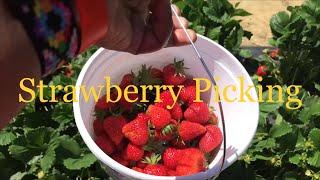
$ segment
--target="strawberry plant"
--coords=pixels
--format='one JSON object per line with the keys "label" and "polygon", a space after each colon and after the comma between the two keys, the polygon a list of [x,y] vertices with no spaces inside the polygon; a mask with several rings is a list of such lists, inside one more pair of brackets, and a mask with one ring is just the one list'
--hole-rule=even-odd
{"label": "strawberry plant", "polygon": [[206,36],[222,45],[234,54],[239,55],[246,58],[251,57],[251,52],[247,50],[239,48],[244,37],[250,39],[252,35],[252,33],[243,29],[243,28],[240,24],[241,20],[235,17],[243,17],[251,15],[251,14],[243,9],[238,8],[239,3],[237,3],[233,6],[228,0],[206,0],[208,1],[200,0],[175,0],[174,2],[182,9],[182,13],[187,19],[191,21],[191,27],[198,33],[202,35]]}
{"label": "strawberry plant", "polygon": [[[298,98],[302,100],[302,107],[299,109],[291,110],[287,108],[285,103],[267,103],[265,102],[260,104],[260,115],[257,133],[247,153],[241,157],[239,161],[222,174],[221,179],[228,179],[240,176],[246,179],[320,179],[320,90],[319,86],[320,76],[319,72],[320,64],[319,58],[320,46],[320,41],[319,37],[320,29],[320,3],[316,0],[307,0],[303,5],[295,7],[288,7],[290,14],[286,12],[280,12],[273,16],[270,22],[270,26],[273,33],[273,37],[270,43],[278,48],[271,51],[267,51],[256,60],[260,65],[257,70],[257,75],[263,76],[264,80],[260,84],[267,85],[281,85],[285,90],[291,85],[301,85],[300,93],[290,97],[286,96],[283,99],[294,98]],[[273,97],[278,97],[278,91],[274,91]],[[264,97],[269,96],[266,90],[263,94]],[[253,78],[257,84],[257,77],[255,74]]]}
{"label": "strawberry plant", "polygon": [[286,84],[302,84],[308,91],[315,92],[314,83],[320,83],[320,35],[320,4],[318,0],[307,0],[302,6],[292,7],[287,7],[290,14],[286,12],[280,12],[273,16],[270,22],[270,26],[273,33],[273,37],[271,41],[272,44],[280,49],[281,56],[279,56],[279,60],[287,63],[279,63],[279,80]]}
{"label": "strawberry plant", "polygon": [[[3,179],[34,179],[38,178],[51,179],[74,179],[79,178],[92,179],[95,177],[107,177],[107,175],[100,165],[95,156],[91,153],[82,140],[75,125],[73,116],[72,103],[66,103],[62,102],[56,103],[42,103],[36,101],[27,105],[12,121],[13,122],[0,132],[0,172]],[[86,60],[91,56],[95,49],[91,49],[79,57],[69,65],[67,65],[58,70],[56,74],[45,79],[46,83],[55,85],[62,84],[66,85],[75,84],[77,76]],[[62,97],[63,91],[56,92],[56,97]]]}

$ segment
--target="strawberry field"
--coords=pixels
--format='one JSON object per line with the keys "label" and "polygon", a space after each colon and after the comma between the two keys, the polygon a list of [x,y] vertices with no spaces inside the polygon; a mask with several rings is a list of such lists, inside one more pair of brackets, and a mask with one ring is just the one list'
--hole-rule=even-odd
{"label": "strawberry field", "polygon": [[[302,6],[288,7],[287,11],[277,13],[270,19],[270,27],[273,37],[269,40],[270,48],[261,51],[259,56],[253,56],[252,52],[241,45],[244,38],[250,39],[253,34],[241,26],[239,18],[246,18],[252,14],[245,10],[231,4],[226,0],[177,0],[173,2],[180,7],[184,16],[191,22],[190,26],[200,34],[206,36],[222,45],[236,56],[250,74],[254,83],[261,84],[264,88],[268,85],[278,85],[285,90],[291,85],[300,85],[300,92],[294,96],[302,101],[301,107],[296,109],[288,109],[286,103],[288,99],[293,98],[285,95],[283,103],[260,102],[260,113],[258,129],[250,147],[244,155],[239,158],[237,162],[223,172],[217,179],[320,179],[320,22],[320,0],[306,0]],[[25,107],[0,134],[0,173],[3,179],[85,179],[107,179],[108,175],[95,157],[89,150],[81,138],[74,121],[72,104],[61,101],[57,103],[42,103],[38,99]],[[47,85],[75,85],[78,76],[84,64],[97,48],[93,47],[60,68],[52,75],[43,79]],[[66,93],[62,90],[56,92],[56,97],[61,97]],[[273,91],[272,96],[276,97],[280,95],[279,91]],[[291,107],[298,107],[300,102],[292,102]],[[44,92],[47,99],[51,97],[51,92]],[[263,89],[263,96],[268,97],[267,89]],[[263,81],[258,81],[259,76],[263,77]]]}

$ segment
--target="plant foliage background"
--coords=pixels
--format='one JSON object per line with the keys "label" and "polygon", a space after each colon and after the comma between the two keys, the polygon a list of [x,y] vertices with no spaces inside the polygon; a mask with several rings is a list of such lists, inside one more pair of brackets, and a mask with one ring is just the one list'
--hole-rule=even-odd
{"label": "plant foliage background", "polygon": [[[222,173],[219,179],[320,179],[320,49],[320,0],[307,0],[302,6],[288,7],[288,11],[276,13],[270,21],[270,27],[274,36],[269,43],[279,50],[278,56],[269,56],[270,49],[265,51],[257,58],[253,58],[250,51],[240,47],[243,38],[250,38],[252,34],[244,29],[240,24],[239,17],[249,16],[250,13],[231,4],[226,0],[176,0],[175,3],[181,8],[184,15],[192,22],[190,26],[200,33],[218,42],[237,56],[252,75],[252,79],[258,84],[257,77],[254,73],[256,68],[260,65],[268,66],[268,74],[260,84],[269,85],[279,84],[286,89],[290,84],[302,85],[302,89],[298,96],[303,102],[303,107],[298,110],[287,110],[284,104],[260,103],[260,110],[259,127],[256,135],[249,150],[237,162]],[[50,179],[106,179],[108,176],[100,165],[96,158],[92,155],[83,142],[75,125],[71,103],[62,102],[42,104],[38,100],[27,105],[0,134],[0,174],[3,179],[33,179],[37,178]],[[46,84],[59,85],[65,86],[75,84],[77,77],[86,61],[94,52],[97,48],[91,48],[63,67],[50,77],[45,78]],[[65,92],[60,91],[55,95],[61,98]],[[47,98],[51,96],[49,92],[45,92]],[[277,98],[277,91],[272,95]],[[263,96],[267,96],[266,91]]]}

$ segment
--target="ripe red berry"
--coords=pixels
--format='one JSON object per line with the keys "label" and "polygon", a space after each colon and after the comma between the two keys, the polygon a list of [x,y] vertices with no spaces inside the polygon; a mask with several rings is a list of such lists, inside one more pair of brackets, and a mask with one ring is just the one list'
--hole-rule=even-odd
{"label": "ripe red berry", "polygon": [[178,176],[192,175],[193,174],[203,171],[205,168],[206,160],[204,154],[199,149],[193,148],[190,148],[182,150],[183,155],[182,153],[181,159],[178,161],[178,165],[176,168],[176,172]]}
{"label": "ripe red berry", "polygon": [[153,105],[150,105],[147,110],[146,114],[151,118],[151,122],[154,126],[157,129],[161,129],[167,125],[171,122],[171,116],[170,112],[166,109]]}
{"label": "ripe red berry", "polygon": [[185,88],[186,87],[191,86],[196,86],[196,82],[192,79],[187,79],[184,83]]}
{"label": "ripe red berry", "polygon": [[189,86],[182,88],[180,93],[179,95],[179,99],[185,103],[190,104],[194,103],[193,102],[196,98],[196,87],[194,86]]}
{"label": "ripe red berry", "polygon": [[184,116],[187,121],[196,122],[202,124],[203,124],[207,123],[210,118],[210,111],[207,104],[203,102],[195,102],[197,103],[192,103],[186,110],[184,113]]}
{"label": "ripe red berry", "polygon": [[173,139],[174,139],[174,134],[172,133],[163,134],[162,131],[163,130],[156,130],[155,133],[155,139],[163,141],[169,141]]}
{"label": "ripe red berry", "polygon": [[192,122],[186,121],[182,121],[178,129],[179,136],[180,136],[183,141],[188,141],[192,140],[197,137],[205,133],[206,132],[206,128],[200,124]]}
{"label": "ripe red berry", "polygon": [[167,106],[171,106],[174,102],[174,101],[171,94],[169,90],[167,90],[160,93],[160,98],[161,102],[159,102],[155,103],[155,106],[161,107],[165,109],[167,109]]}
{"label": "ripe red berry", "polygon": [[279,55],[279,49],[277,48],[278,49],[271,50],[269,54],[270,57],[274,59]]}
{"label": "ripe red berry", "polygon": [[222,142],[223,138],[223,136],[218,126],[212,125],[207,125],[206,127],[207,131],[205,135],[200,139],[199,143],[199,147],[203,152],[208,153],[214,150],[220,146]]}
{"label": "ripe red berry", "polygon": [[166,167],[171,169],[175,169],[178,164],[179,159],[180,161],[181,155],[181,150],[173,148],[168,148],[164,151],[163,156],[163,162]]}
{"label": "ripe red berry", "polygon": [[138,115],[135,119],[127,124],[122,128],[122,132],[124,135],[126,137],[134,144],[139,146],[147,143],[149,137],[148,128],[148,121],[145,121],[148,119],[144,116],[146,115]]}
{"label": "ripe red berry", "polygon": [[167,174],[167,168],[165,166],[158,164],[151,164],[147,165],[144,169],[144,173],[157,176],[166,176]]}
{"label": "ripe red berry", "polygon": [[106,97],[104,96],[102,96],[98,101],[95,106],[95,109],[98,110],[108,110],[106,109],[111,108],[115,106],[115,104],[110,102],[107,103],[106,101]]}
{"label": "ripe red berry", "polygon": [[104,120],[103,127],[106,133],[115,144],[117,146],[120,144],[124,136],[122,132],[122,130],[123,126],[127,123],[125,118],[122,116],[109,116]]}
{"label": "ripe red berry", "polygon": [[138,167],[132,167],[131,169],[139,172],[144,173],[143,169]]}
{"label": "ripe red berry", "polygon": [[109,155],[113,153],[115,149],[115,146],[114,145],[107,135],[103,134],[99,136],[95,139],[95,142],[101,149],[102,150],[107,154],[109,154]]}
{"label": "ripe red berry", "polygon": [[176,103],[170,111],[172,118],[179,121],[180,120],[183,118],[183,112],[180,105],[177,103]]}
{"label": "ripe red berry", "polygon": [[120,87],[123,88],[127,87],[128,85],[132,85],[133,83],[134,75],[131,73],[124,75],[120,84]]}
{"label": "ripe red berry", "polygon": [[144,154],[144,150],[140,147],[137,146],[130,143],[129,143],[125,151],[127,159],[130,160],[137,161],[141,159],[142,159],[142,158]]}
{"label": "ripe red berry", "polygon": [[177,174],[175,170],[169,169],[167,171],[167,175],[170,176],[177,176]]}
{"label": "ripe red berry", "polygon": [[[133,109],[134,102],[130,102],[126,100],[124,96],[122,96],[119,102],[121,108],[122,108],[126,111],[131,111],[132,107]],[[128,98],[131,100],[136,100],[137,103],[139,100],[139,95],[137,94],[128,94]]]}
{"label": "ripe red berry", "polygon": [[177,86],[178,85],[182,85],[185,81],[187,79],[184,71],[185,67],[184,66],[184,62],[182,61],[176,61],[172,64],[170,64],[164,67],[163,70],[164,80],[164,84],[169,85],[173,85]]}
{"label": "ripe red berry", "polygon": [[103,134],[104,133],[103,122],[101,120],[95,119],[97,120],[94,120],[93,124],[93,128],[95,135],[97,135],[98,136]]}
{"label": "ripe red berry", "polygon": [[137,161],[136,164],[136,166],[142,169],[143,169],[149,164],[145,163],[141,162],[142,161]]}
{"label": "ripe red berry", "polygon": [[122,158],[120,154],[116,153],[112,155],[111,158],[113,159],[124,166],[129,166],[129,162],[130,163],[127,159],[126,161],[123,157]]}
{"label": "ripe red berry", "polygon": [[266,76],[267,75],[268,67],[264,65],[260,65],[257,70],[256,74],[259,76]]}
{"label": "ripe red berry", "polygon": [[157,78],[162,79],[163,75],[162,71],[159,69],[155,68],[151,68],[151,74],[153,78]]}

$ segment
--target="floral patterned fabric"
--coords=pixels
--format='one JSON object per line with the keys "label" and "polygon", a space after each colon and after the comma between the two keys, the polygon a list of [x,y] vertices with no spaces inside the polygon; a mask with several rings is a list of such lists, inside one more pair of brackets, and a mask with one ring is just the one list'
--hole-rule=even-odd
{"label": "floral patterned fabric", "polygon": [[12,14],[16,16],[22,23],[31,39],[41,61],[42,73],[43,76],[50,74],[54,70],[55,70],[60,61],[69,59],[73,57],[77,54],[79,47],[79,33],[72,8],[72,0],[6,0],[11,10]]}

